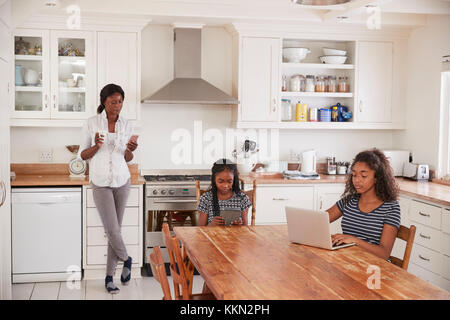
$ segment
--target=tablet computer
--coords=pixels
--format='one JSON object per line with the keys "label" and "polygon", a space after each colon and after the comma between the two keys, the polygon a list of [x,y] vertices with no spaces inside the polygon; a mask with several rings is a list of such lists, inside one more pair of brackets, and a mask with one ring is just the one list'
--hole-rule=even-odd
{"label": "tablet computer", "polygon": [[241,217],[241,211],[239,210],[221,210],[220,215],[225,221],[225,225],[228,226],[232,223],[238,221]]}

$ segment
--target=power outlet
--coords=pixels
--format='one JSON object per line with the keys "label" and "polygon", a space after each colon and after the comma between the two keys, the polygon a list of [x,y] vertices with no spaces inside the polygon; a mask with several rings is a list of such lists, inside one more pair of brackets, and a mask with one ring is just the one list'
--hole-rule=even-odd
{"label": "power outlet", "polygon": [[49,150],[41,150],[39,153],[39,162],[52,162],[53,160],[53,154],[52,149],[47,149]]}

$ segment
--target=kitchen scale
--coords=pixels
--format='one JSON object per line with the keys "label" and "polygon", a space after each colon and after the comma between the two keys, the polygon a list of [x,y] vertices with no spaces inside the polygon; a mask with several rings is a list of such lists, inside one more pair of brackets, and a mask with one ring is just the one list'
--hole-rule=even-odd
{"label": "kitchen scale", "polygon": [[85,174],[87,167],[86,161],[85,161],[77,157],[80,145],[69,145],[65,147],[75,156],[70,160],[69,165],[70,178],[78,178],[83,179],[86,177]]}

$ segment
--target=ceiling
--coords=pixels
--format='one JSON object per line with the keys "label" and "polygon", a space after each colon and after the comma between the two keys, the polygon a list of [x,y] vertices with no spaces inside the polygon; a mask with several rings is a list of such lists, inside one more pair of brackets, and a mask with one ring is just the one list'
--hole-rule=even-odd
{"label": "ceiling", "polygon": [[79,6],[82,15],[90,16],[95,15],[124,15],[149,18],[153,24],[167,24],[178,22],[203,23],[207,25],[222,25],[234,22],[270,22],[290,23],[310,21],[322,23],[350,22],[357,23],[363,23],[378,9],[384,24],[392,25],[423,25],[427,15],[444,14],[450,16],[450,0],[353,0],[346,4],[331,6],[303,6],[295,4],[290,0],[127,0],[54,0],[59,4],[55,7],[47,7],[43,4],[50,0],[13,0],[13,17],[17,25],[31,15],[36,14],[48,14],[67,15],[66,8],[71,5]]}

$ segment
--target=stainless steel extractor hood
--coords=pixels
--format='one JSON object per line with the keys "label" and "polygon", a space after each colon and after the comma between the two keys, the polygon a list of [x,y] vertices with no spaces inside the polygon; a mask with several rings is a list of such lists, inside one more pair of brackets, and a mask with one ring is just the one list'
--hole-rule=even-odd
{"label": "stainless steel extractor hood", "polygon": [[201,29],[187,28],[174,28],[174,79],[151,96],[143,99],[142,103],[157,104],[238,104],[238,100],[227,94],[201,78]]}

